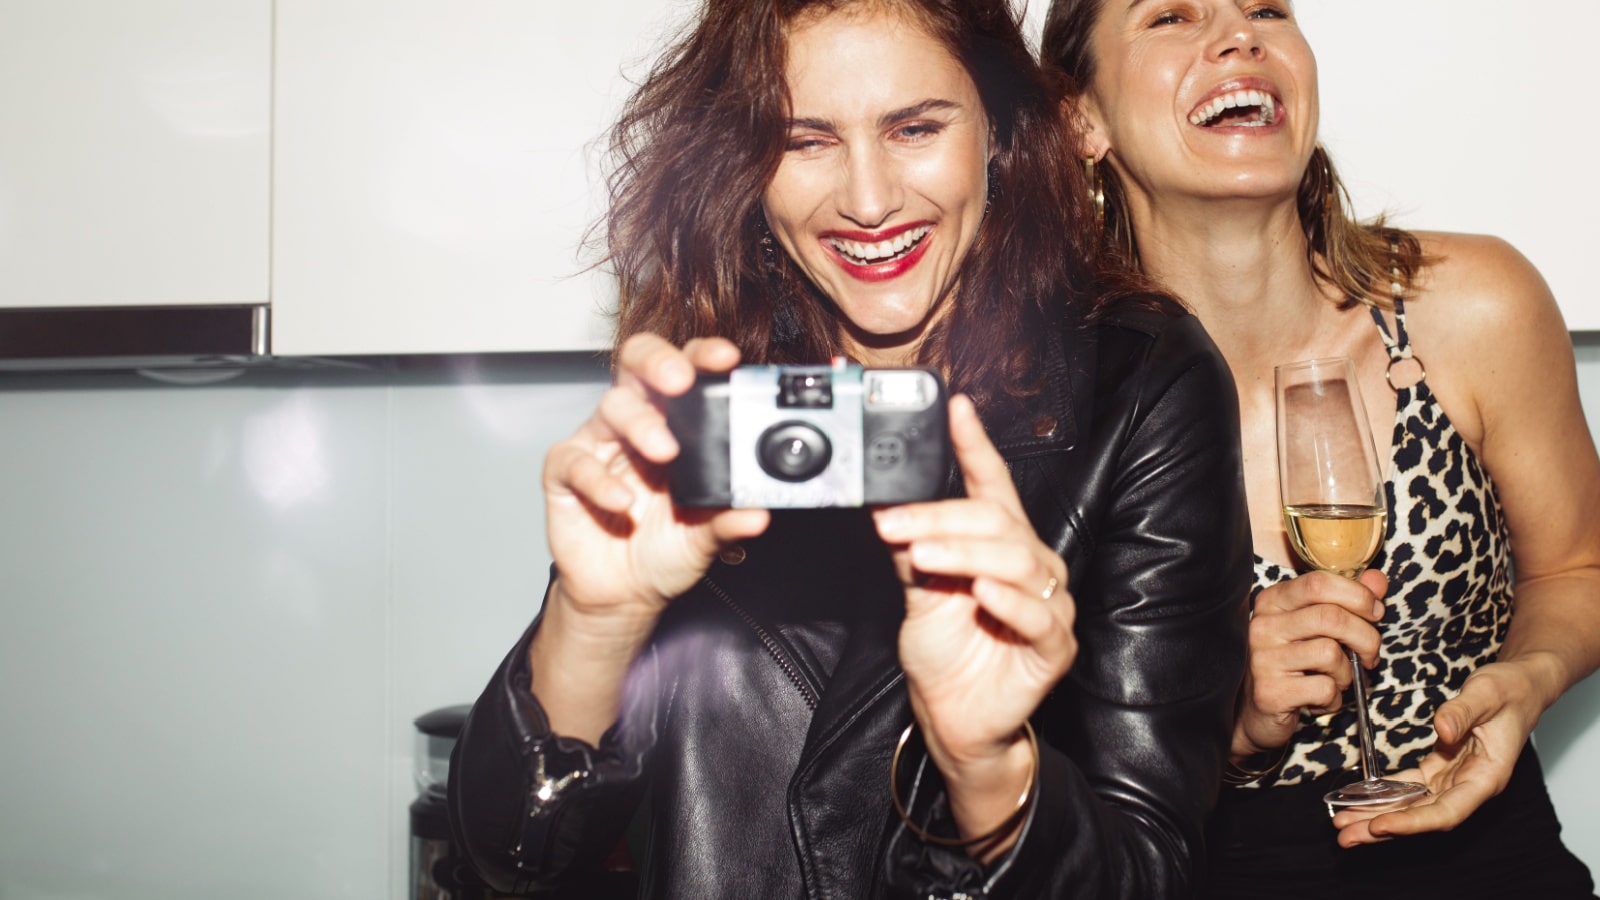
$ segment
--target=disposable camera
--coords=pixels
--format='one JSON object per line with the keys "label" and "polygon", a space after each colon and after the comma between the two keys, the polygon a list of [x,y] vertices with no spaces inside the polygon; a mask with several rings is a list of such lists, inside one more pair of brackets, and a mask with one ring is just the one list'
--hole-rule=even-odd
{"label": "disposable camera", "polygon": [[934,499],[942,495],[950,469],[946,390],[937,373],[924,369],[869,368],[837,361],[829,365],[756,365],[739,367],[724,375],[702,374],[688,393],[665,401],[666,419],[682,450],[667,471],[674,503],[694,507],[791,508],[852,507]]}

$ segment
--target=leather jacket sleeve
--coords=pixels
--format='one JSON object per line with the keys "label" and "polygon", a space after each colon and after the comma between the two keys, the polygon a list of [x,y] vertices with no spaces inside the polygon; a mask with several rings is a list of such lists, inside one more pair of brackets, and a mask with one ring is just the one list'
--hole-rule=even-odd
{"label": "leather jacket sleeve", "polygon": [[[1032,809],[1016,846],[986,871],[961,851],[927,846],[896,821],[887,855],[892,880],[914,897],[1178,898],[1190,896],[1204,855],[1204,825],[1219,788],[1237,687],[1243,674],[1251,551],[1243,490],[1236,393],[1229,370],[1195,319],[1182,315],[1144,329],[1101,326],[1092,421],[1082,423],[1074,450],[1062,456],[1011,457],[1013,472],[1041,537],[1056,540],[1068,563],[1081,651],[1071,671],[1033,716],[1042,754]],[[940,796],[917,798],[935,829],[945,806]],[[1064,494],[1072,499],[1059,507],[1034,501]],[[928,793],[943,794],[936,778]]]}
{"label": "leather jacket sleeve", "polygon": [[632,668],[620,723],[607,731],[598,747],[552,733],[543,710],[531,691],[527,650],[540,621],[536,619],[504,660],[469,714],[452,754],[447,795],[453,845],[469,859],[478,876],[497,891],[520,893],[563,886],[574,892],[563,896],[585,896],[585,880],[602,877],[604,859],[618,844],[644,793],[644,774],[655,717],[654,653],[648,649]]}

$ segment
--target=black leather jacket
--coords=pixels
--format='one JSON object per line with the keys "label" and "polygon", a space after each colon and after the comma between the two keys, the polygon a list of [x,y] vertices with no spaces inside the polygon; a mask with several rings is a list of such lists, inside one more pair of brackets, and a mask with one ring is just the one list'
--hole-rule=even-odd
{"label": "black leather jacket", "polygon": [[[1073,668],[1033,716],[1042,747],[1035,802],[1015,848],[986,869],[959,851],[927,845],[905,830],[888,801],[889,756],[911,713],[895,650],[903,593],[863,511],[777,513],[768,532],[715,565],[697,588],[672,603],[631,674],[620,721],[596,748],[551,734],[529,687],[526,649],[536,622],[509,655],[470,714],[451,765],[450,802],[455,839],[485,879],[503,891],[548,888],[598,866],[648,796],[648,843],[640,863],[643,896],[676,898],[1067,897],[1148,899],[1187,896],[1203,856],[1203,824],[1217,792],[1242,668],[1250,558],[1233,383],[1222,359],[1194,318],[1127,306],[1089,326],[1066,326],[1044,345],[1049,383],[1028,417],[985,423],[1009,463],[1034,527],[1067,561],[1081,650]],[[931,766],[914,805],[936,821],[945,811],[936,771]]]}

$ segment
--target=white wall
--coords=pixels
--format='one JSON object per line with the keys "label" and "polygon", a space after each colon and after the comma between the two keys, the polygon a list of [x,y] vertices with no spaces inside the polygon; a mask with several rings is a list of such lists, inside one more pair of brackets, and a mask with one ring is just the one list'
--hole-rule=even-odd
{"label": "white wall", "polygon": [[1594,164],[1593,128],[1584,101],[1593,80],[1594,35],[1600,32],[1600,4],[1572,2],[1547,7],[1548,15],[1532,15],[1532,8],[1485,0],[1300,0],[1295,9],[1318,57],[1322,100],[1322,136],[1363,214],[1392,211],[1396,222],[1409,227],[1496,234],[1512,242],[1539,267],[1554,291],[1571,330],[1600,330],[1600,308],[1588,263],[1594,258],[1592,211],[1600,202],[1600,168]]}

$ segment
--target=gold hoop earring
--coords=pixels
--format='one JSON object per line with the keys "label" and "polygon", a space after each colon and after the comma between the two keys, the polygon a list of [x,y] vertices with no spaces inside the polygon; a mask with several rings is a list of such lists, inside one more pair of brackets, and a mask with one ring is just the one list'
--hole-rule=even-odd
{"label": "gold hoop earring", "polygon": [[986,195],[982,216],[986,218],[990,211],[998,190],[999,168],[997,159],[991,155],[987,163],[985,180],[986,184]]}
{"label": "gold hoop earring", "polygon": [[1088,199],[1093,209],[1096,227],[1103,230],[1105,217],[1105,198],[1104,191],[1098,168],[1098,161],[1094,156],[1084,157],[1083,163],[1086,180],[1088,184]]}

